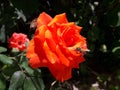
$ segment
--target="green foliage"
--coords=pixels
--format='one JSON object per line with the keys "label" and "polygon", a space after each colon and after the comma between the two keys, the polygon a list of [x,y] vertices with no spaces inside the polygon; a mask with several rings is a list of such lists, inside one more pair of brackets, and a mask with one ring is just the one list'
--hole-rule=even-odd
{"label": "green foliage", "polygon": [[3,47],[0,47],[0,53],[8,51],[7,50],[7,49]]}
{"label": "green foliage", "polygon": [[[44,87],[43,82],[40,77],[34,77],[32,78],[26,78],[24,85],[24,90],[40,90],[38,89],[43,90],[44,90]],[[29,86],[30,86],[30,87],[29,88]]]}
{"label": "green foliage", "polygon": [[39,90],[44,90],[44,87],[42,79],[39,77],[30,77],[26,76],[26,74],[25,73],[20,71],[16,71],[12,76],[10,81],[10,85],[9,90],[36,90],[41,89]]}
{"label": "green foliage", "polygon": [[5,84],[5,80],[1,78],[2,76],[1,74],[0,76],[0,90],[5,90],[5,86],[6,88]]}
{"label": "green foliage", "polygon": [[[15,0],[11,0],[11,2],[15,8],[16,7],[18,10],[22,10],[23,12],[23,14],[27,15],[27,16],[37,11],[39,6],[38,1],[39,0],[32,1],[34,0],[21,0],[17,1]],[[33,6],[34,6],[34,7],[33,8]]]}
{"label": "green foliage", "polygon": [[[49,90],[49,88],[53,89],[54,90],[72,90],[75,85],[79,90],[94,90],[98,89],[113,90],[119,90],[120,88],[119,82],[120,80],[120,24],[120,0],[0,0],[0,90],[45,90],[43,89]],[[83,27],[82,31],[80,33],[87,38],[88,47],[90,51],[85,54],[86,62],[80,65],[81,69],[73,69],[73,75],[72,79],[62,83],[58,82],[53,82],[53,77],[44,68],[42,72],[41,69],[33,69],[28,65],[28,61],[26,57],[25,56],[25,52],[20,52],[14,49],[10,50],[8,46],[8,39],[12,34],[14,32],[18,32],[27,34],[30,39],[35,31],[30,29],[30,25],[31,21],[37,17],[43,11],[48,13],[49,14],[53,17],[57,14],[65,12],[67,14],[68,20],[74,22],[79,25]],[[95,83],[99,84],[98,85],[97,88],[91,85]],[[45,76],[47,77],[42,77]]]}
{"label": "green foliage", "polygon": [[0,54],[0,61],[4,64],[13,64],[13,61],[10,59],[8,59],[10,58],[3,54]]}
{"label": "green foliage", "polygon": [[[6,88],[5,81],[9,82],[9,86],[9,90],[36,90],[41,89],[39,90],[44,90],[44,85],[43,81],[41,77],[41,70],[37,69],[33,69],[28,65],[28,61],[24,54],[25,53],[17,53],[16,56],[16,58],[15,58],[0,54],[0,61],[3,63],[1,69],[0,68],[1,72],[1,75],[0,80],[1,90],[5,90],[3,89],[8,88],[7,86]],[[10,83],[9,81],[10,79]],[[10,58],[12,59],[9,59]]]}
{"label": "green foliage", "polygon": [[10,85],[9,90],[17,90],[18,89],[19,90],[21,88],[22,90],[22,86],[24,83],[23,84],[25,77],[24,73],[20,71],[16,71],[12,76],[10,81]]}

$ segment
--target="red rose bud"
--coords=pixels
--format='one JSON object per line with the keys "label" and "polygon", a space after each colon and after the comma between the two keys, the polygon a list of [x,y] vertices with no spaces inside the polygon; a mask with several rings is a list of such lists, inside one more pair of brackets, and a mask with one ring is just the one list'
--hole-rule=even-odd
{"label": "red rose bud", "polygon": [[20,33],[16,33],[14,32],[12,36],[8,39],[9,47],[10,48],[15,48],[21,51],[25,50],[26,48],[26,47],[25,43],[29,41],[29,38],[28,40],[27,35]]}

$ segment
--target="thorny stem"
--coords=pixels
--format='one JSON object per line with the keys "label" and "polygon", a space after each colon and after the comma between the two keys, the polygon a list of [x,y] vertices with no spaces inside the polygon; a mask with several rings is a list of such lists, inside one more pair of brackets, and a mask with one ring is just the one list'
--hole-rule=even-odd
{"label": "thorny stem", "polygon": [[18,62],[18,66],[25,76],[26,77],[28,76],[26,75],[24,70],[22,68]]}
{"label": "thorny stem", "polygon": [[20,67],[20,62],[21,62],[23,57],[21,53],[20,56],[21,54],[20,59],[21,60],[17,63],[18,65],[18,66],[25,76],[27,79],[27,76],[25,72],[21,66]]}

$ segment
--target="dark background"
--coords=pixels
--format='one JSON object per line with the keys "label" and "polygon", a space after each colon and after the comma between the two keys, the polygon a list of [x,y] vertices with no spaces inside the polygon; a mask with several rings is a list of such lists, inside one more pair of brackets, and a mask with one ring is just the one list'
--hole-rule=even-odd
{"label": "dark background", "polygon": [[[8,90],[8,86],[10,90],[44,90],[43,87],[47,90],[49,90],[50,86],[51,86],[51,90],[73,90],[73,86],[74,86],[79,90],[103,90],[101,89],[108,90],[120,90],[120,0],[0,0],[0,49],[1,53],[0,60],[0,90]],[[28,35],[30,39],[32,35],[33,34],[35,29],[30,27],[31,22],[36,18],[37,18],[39,14],[43,11],[47,13],[51,16],[53,17],[58,14],[63,13],[65,12],[69,21],[75,22],[78,25],[83,27],[83,29],[80,34],[87,38],[87,44],[90,51],[85,54],[85,58],[86,60],[84,63],[80,64],[80,68],[78,69],[73,69],[73,78],[63,83],[57,82],[52,86],[51,85],[54,79],[50,74],[48,70],[44,68],[41,69],[41,76],[40,80],[36,82],[36,78],[38,77],[38,72],[40,71],[34,71],[34,75],[37,75],[35,78],[29,79],[25,79],[25,81],[21,80],[25,76],[18,70],[22,71],[21,70],[18,63],[22,64],[20,62],[16,62],[12,59],[10,59],[11,55],[11,53],[8,48],[8,44],[7,39],[11,36],[13,32],[23,33]],[[25,69],[28,76],[29,71],[25,65],[20,66]],[[29,89],[26,84],[22,85],[26,82],[31,82],[27,84],[32,86]],[[19,81],[12,84],[11,84],[15,78]],[[13,61],[10,63],[5,59],[8,58]],[[19,74],[19,78],[13,76],[17,74]],[[17,65],[10,65],[14,63],[17,63]],[[33,81],[35,81],[36,85],[33,85]],[[98,86],[93,86],[96,82]],[[18,82],[24,83],[19,85]],[[7,66],[6,68],[4,67]],[[39,88],[41,87],[42,89]]]}

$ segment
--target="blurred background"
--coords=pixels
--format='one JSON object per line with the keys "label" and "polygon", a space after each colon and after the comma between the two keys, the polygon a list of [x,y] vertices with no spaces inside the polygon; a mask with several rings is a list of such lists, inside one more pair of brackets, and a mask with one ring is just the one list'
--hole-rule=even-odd
{"label": "blurred background", "polygon": [[[52,90],[120,90],[120,0],[0,0],[0,90],[49,90],[49,88]],[[63,13],[65,12],[69,21],[75,22],[79,26],[83,27],[82,31],[79,33],[83,36],[87,38],[87,44],[90,51],[85,54],[85,58],[86,60],[84,63],[80,64],[80,68],[78,69],[73,69],[72,78],[69,80],[62,83],[55,81],[54,80],[48,69],[45,68],[34,70],[29,67],[27,63],[27,60],[23,53],[22,57],[21,61],[15,61],[13,56],[12,58],[11,56],[16,53],[11,53],[9,49],[8,48],[8,44],[7,39],[11,36],[13,32],[23,33],[28,35],[29,39],[32,36],[35,30],[34,26],[30,27],[31,23],[33,23],[33,20],[38,17],[39,14],[43,11],[47,13],[51,16],[53,17],[58,14]],[[30,78],[25,79],[26,77],[24,74],[19,71],[24,70],[25,70],[25,74]],[[33,74],[37,76],[33,78],[29,75]],[[18,56],[18,58],[21,58],[21,57]],[[7,60],[10,59],[9,61]]]}

